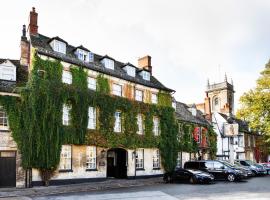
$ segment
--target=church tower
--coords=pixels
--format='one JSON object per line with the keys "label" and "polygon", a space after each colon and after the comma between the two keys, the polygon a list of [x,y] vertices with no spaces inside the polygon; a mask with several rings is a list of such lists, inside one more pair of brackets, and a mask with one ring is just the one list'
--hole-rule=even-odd
{"label": "church tower", "polygon": [[227,115],[229,116],[234,114],[234,87],[232,81],[230,82],[232,83],[228,83],[226,73],[225,75],[224,82],[210,84],[209,80],[207,81],[206,96],[208,98],[209,102],[210,111],[211,113],[216,112],[222,113]]}

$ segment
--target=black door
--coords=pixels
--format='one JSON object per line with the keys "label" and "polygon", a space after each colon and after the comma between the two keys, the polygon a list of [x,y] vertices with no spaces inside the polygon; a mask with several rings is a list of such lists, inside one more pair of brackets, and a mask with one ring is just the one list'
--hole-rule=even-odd
{"label": "black door", "polygon": [[122,178],[126,178],[127,176],[127,151],[123,149],[117,148],[116,149],[112,149],[107,152],[107,177]]}
{"label": "black door", "polygon": [[16,156],[15,152],[0,152],[0,187],[16,187]]}

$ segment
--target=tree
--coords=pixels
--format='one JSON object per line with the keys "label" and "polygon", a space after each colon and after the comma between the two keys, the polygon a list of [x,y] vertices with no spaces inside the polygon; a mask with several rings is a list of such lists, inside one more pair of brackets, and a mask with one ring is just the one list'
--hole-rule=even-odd
{"label": "tree", "polygon": [[245,93],[241,96],[240,101],[241,106],[237,113],[237,117],[238,117],[249,122],[250,127],[255,130],[261,133],[265,136],[265,141],[269,143],[270,143],[270,59],[269,61],[266,65],[264,70],[259,74],[261,74],[258,80],[257,81],[256,87]]}

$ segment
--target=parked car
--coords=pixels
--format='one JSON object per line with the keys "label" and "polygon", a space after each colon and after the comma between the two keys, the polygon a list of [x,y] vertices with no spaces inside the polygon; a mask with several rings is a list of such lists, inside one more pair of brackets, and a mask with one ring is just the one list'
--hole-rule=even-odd
{"label": "parked car", "polygon": [[250,171],[250,168],[246,166],[244,166],[238,163],[234,163],[233,166],[235,166],[237,168],[244,169],[246,172],[248,176],[249,177],[251,177],[255,176],[255,175],[251,169]]}
{"label": "parked car", "polygon": [[236,180],[241,180],[247,177],[247,174],[241,170],[235,168],[228,165],[226,165],[220,161],[212,160],[203,160],[201,161],[189,161],[184,164],[184,168],[187,169],[196,169],[207,172],[211,174],[215,177],[216,180],[227,180],[231,182],[238,181]]}
{"label": "parked car", "polygon": [[252,171],[256,176],[263,175],[267,174],[267,172],[265,168],[263,166],[249,160],[235,160],[235,163],[238,163],[242,165],[243,166],[249,167],[250,171],[251,169]]}
{"label": "parked car", "polygon": [[172,173],[165,173],[163,179],[166,183],[177,182],[175,181],[184,182],[188,182],[192,184],[199,183],[210,183],[214,181],[214,176],[210,174],[209,173],[194,169],[188,169],[178,168]]}
{"label": "parked car", "polygon": [[270,162],[265,162],[267,163],[261,163],[259,164],[263,165],[266,170],[268,175],[270,175]]}

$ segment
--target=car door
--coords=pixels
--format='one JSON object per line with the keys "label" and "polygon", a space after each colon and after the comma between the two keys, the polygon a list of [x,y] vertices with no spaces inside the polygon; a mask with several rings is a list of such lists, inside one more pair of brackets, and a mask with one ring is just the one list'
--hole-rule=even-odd
{"label": "car door", "polygon": [[189,179],[190,175],[190,174],[187,170],[183,169],[178,169],[177,171],[176,169],[175,178],[176,180],[180,181],[184,181]]}
{"label": "car door", "polygon": [[213,169],[216,179],[225,179],[226,175],[226,170],[224,164],[220,162],[216,161],[213,162],[214,165],[214,169]]}
{"label": "car door", "polygon": [[206,161],[204,164],[205,169],[202,171],[205,171],[215,176],[214,165],[215,164],[211,161]]}

